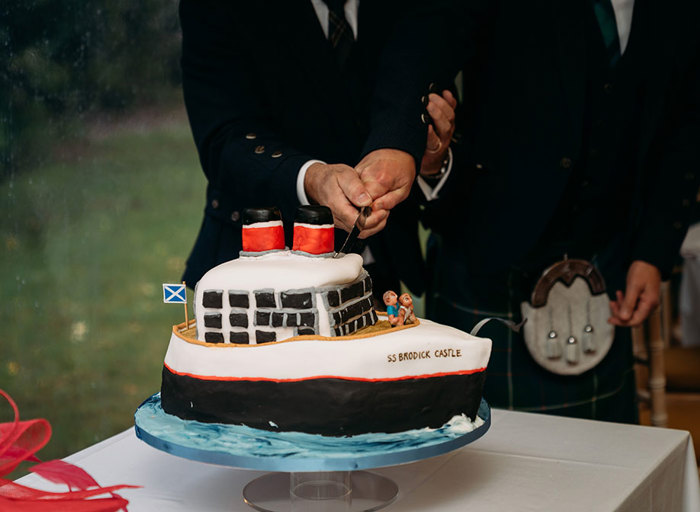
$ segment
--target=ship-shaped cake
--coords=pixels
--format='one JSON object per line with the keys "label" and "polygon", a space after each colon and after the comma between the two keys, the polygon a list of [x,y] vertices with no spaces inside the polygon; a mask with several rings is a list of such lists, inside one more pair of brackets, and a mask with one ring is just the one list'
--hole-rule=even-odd
{"label": "ship-shaped cake", "polygon": [[397,328],[375,312],[372,296],[372,282],[358,254],[335,254],[333,219],[329,209],[318,206],[299,207],[294,223],[294,241],[291,250],[285,248],[282,219],[276,207],[245,210],[241,257],[213,268],[195,285],[195,321],[174,326],[164,363],[161,395],[163,410],[180,418],[215,423],[240,424],[264,430],[294,431],[339,436],[376,432],[397,432],[426,427],[438,428],[459,414],[474,420],[480,403],[492,341],[423,319]]}

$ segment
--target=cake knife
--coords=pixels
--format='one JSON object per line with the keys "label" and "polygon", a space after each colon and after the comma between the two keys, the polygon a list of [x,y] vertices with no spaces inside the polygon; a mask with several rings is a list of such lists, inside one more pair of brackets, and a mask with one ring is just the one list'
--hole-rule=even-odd
{"label": "cake knife", "polygon": [[371,215],[372,211],[371,206],[366,206],[361,208],[352,228],[339,251],[335,254],[334,258],[337,258],[341,254],[351,249],[365,225],[367,218]]}

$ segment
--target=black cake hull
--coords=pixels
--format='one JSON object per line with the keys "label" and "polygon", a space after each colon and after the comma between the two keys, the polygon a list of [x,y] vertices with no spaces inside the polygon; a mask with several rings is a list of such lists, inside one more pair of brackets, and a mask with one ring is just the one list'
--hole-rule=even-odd
{"label": "black cake hull", "polygon": [[240,424],[263,430],[295,431],[334,436],[355,435],[370,432],[397,432],[426,427],[439,428],[456,415],[464,414],[472,420],[476,417],[482,394],[485,372],[479,371],[457,375],[423,376],[416,378],[371,381],[335,378],[315,378],[286,382],[267,380],[207,380],[174,373],[165,366],[162,375],[161,401],[164,411],[184,419],[212,423]]}

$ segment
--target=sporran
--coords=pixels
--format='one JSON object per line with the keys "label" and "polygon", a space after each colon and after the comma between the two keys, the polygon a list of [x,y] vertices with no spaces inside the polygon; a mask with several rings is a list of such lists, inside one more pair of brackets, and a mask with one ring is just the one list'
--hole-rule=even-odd
{"label": "sporran", "polygon": [[600,363],[611,347],[614,335],[614,326],[608,323],[611,312],[609,299],[605,291],[605,282],[597,268],[590,262],[578,259],[564,259],[546,269],[534,287],[530,302],[521,302],[521,314],[527,321],[523,327],[523,333],[528,351],[539,365],[552,372],[561,375],[579,375]]}

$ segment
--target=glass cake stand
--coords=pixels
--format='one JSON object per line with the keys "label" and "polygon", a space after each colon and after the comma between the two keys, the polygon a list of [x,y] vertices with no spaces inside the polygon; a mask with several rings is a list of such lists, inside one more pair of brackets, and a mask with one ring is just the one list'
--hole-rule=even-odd
{"label": "glass cake stand", "polygon": [[332,437],[294,432],[280,432],[260,430],[238,425],[215,424],[181,419],[162,411],[159,392],[145,400],[135,413],[135,429],[137,437],[153,447],[174,455],[196,461],[253,470],[272,471],[247,484],[243,491],[244,502],[255,509],[264,512],[353,512],[378,510],[392,503],[397,496],[398,486],[390,479],[362,470],[403,464],[447,453],[479,439],[490,427],[491,417],[489,405],[482,399],[479,409],[476,427],[461,422],[449,423],[438,429],[422,429],[390,434],[376,433],[345,437]]}

